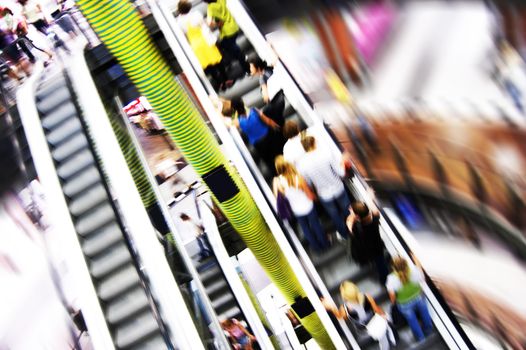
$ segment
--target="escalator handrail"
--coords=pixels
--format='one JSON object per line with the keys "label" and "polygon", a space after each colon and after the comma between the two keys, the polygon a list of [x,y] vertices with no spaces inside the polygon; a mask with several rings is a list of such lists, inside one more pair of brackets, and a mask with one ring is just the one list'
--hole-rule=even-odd
{"label": "escalator handrail", "polygon": [[60,228],[62,249],[69,251],[68,265],[79,291],[79,308],[82,312],[90,335],[90,339],[94,347],[98,349],[111,349],[115,348],[106,320],[95,290],[87,264],[83,257],[84,253],[76,236],[76,230],[71,218],[56,171],[52,156],[49,150],[45,135],[41,125],[39,114],[35,104],[37,84],[42,76],[43,68],[41,63],[36,63],[32,75],[17,92],[17,104],[21,120],[36,170],[50,208],[54,209],[49,211],[50,221]]}
{"label": "escalator handrail", "polygon": [[[230,131],[237,148],[242,155],[260,191],[263,193],[268,206],[272,209],[273,214],[281,229],[285,233],[289,242],[301,261],[305,271],[324,299],[330,302],[335,303],[333,298],[304,248],[291,227],[283,222],[277,215],[277,210],[275,198],[270,188],[266,182],[243,141],[242,137],[236,129],[231,129]],[[359,346],[344,320],[338,320],[340,328],[353,348],[354,349],[359,349]]]}
{"label": "escalator handrail", "polygon": [[202,221],[208,240],[223,274],[247,321],[255,335],[259,345],[263,349],[275,349],[270,339],[244,286],[242,283],[239,275],[231,261],[231,259],[223,243],[215,217],[212,211],[211,203],[211,199],[208,195],[207,198],[200,198],[197,202],[198,207],[202,217]]}
{"label": "escalator handrail", "polygon": [[141,285],[145,293],[153,315],[159,327],[160,332],[166,345],[170,350],[175,349],[170,336],[166,325],[161,316],[159,305],[152,292],[148,275],[142,268],[142,260],[139,254],[131,236],[130,231],[122,218],[126,216],[118,205],[118,200],[112,198],[112,190],[108,182],[104,180],[105,170],[102,166],[102,162],[97,151],[97,143],[94,139],[91,129],[86,120],[85,114],[81,114],[81,107],[79,103],[79,97],[74,88],[70,76],[66,70],[63,70],[62,73],[65,79],[67,87],[72,97],[72,101],[78,113],[78,118],[87,140],[87,147],[93,155],[95,159],[95,166],[102,180],[102,185],[106,193],[109,204],[115,214],[116,221],[123,235],[125,245],[130,254],[132,263],[138,274]]}
{"label": "escalator handrail", "polygon": [[[402,234],[402,230],[408,231],[400,221],[396,226],[392,219],[393,214],[380,206],[366,194],[366,190],[367,186],[365,181],[359,173],[355,172],[354,188],[357,189],[363,199],[374,202],[381,214],[381,229],[388,237],[393,244],[395,249],[398,254],[415,263],[413,255],[418,258],[411,246],[415,246],[414,239],[409,232]],[[455,316],[451,309],[430,277],[424,270],[424,273],[428,289],[424,291],[427,299],[441,322],[444,326],[444,330],[450,335],[449,340],[450,338],[459,349],[474,349],[474,346]],[[451,345],[447,338],[443,338],[447,342]],[[408,241],[414,241],[410,245]],[[454,333],[450,326],[454,327]]]}
{"label": "escalator handrail", "polygon": [[164,256],[161,245],[157,241],[155,232],[138,192],[129,190],[136,188],[108,118],[104,117],[106,112],[88,67],[82,50],[72,55],[69,60],[68,70],[72,83],[73,91],[83,91],[76,95],[86,124],[89,130],[89,135],[94,141],[96,149],[101,150],[97,155],[100,162],[104,165],[104,172],[111,184],[112,191],[117,199],[122,218],[125,223],[130,242],[136,253],[133,259],[140,259],[139,271],[149,278],[142,281],[152,302],[154,299],[157,305],[151,305],[154,312],[158,314],[158,320],[167,326],[169,334],[163,334],[164,338],[168,337],[169,343],[181,348],[192,347],[198,349],[204,349],[201,339],[195,327],[178,286],[172,277],[172,273]]}
{"label": "escalator handrail", "polygon": [[[252,44],[256,49],[260,48],[261,52],[258,51],[258,54],[263,57],[270,55],[271,48],[252,20],[244,7],[239,0],[228,0],[227,4],[233,16],[243,30],[245,35],[250,39]],[[315,122],[313,124],[317,125],[323,124],[323,120],[315,113],[309,101],[304,98],[300,98],[296,101],[302,106],[301,110],[308,110],[310,115]],[[469,339],[462,329],[460,325],[450,311],[447,315],[450,320],[464,342],[468,346],[472,345]],[[449,308],[441,296],[437,298],[445,310],[449,310]],[[396,239],[404,241],[403,239],[397,231],[395,227],[390,227],[396,234]],[[335,139],[333,140],[332,147],[338,147]],[[438,290],[435,289],[433,292],[434,296],[439,295]],[[294,81],[292,77],[289,75],[286,80]],[[296,86],[297,89],[301,90],[297,85]],[[257,43],[252,42],[257,40]]]}
{"label": "escalator handrail", "polygon": [[[156,185],[155,177],[149,167],[148,162],[142,150],[140,143],[132,129],[131,123],[127,117],[123,115],[124,122],[126,126],[129,135],[134,145],[141,162],[144,170],[151,184],[167,225],[171,232],[176,244],[176,249],[179,253],[189,272],[197,289],[201,295],[201,300],[212,319],[215,331],[217,332],[216,337],[218,337],[224,349],[229,349],[229,344],[225,336],[217,317],[210,300],[206,294],[206,290],[200,278],[197,270],[194,266],[188,253],[184,248],[184,243],[172,218],[168,204],[163,199],[159,186]],[[116,102],[117,106],[122,107],[121,101],[116,97]],[[191,189],[194,199],[195,201],[195,189]],[[199,210],[198,212],[199,219],[202,220]]]}
{"label": "escalator handrail", "polygon": [[[232,161],[262,213],[277,241],[284,250],[290,264],[296,272],[297,276],[305,290],[309,299],[314,306],[322,321],[338,348],[344,349],[345,346],[331,322],[326,310],[321,303],[316,292],[302,266],[294,253],[281,229],[271,208],[260,203],[266,203],[265,197],[259,188],[230,134],[228,129],[223,121],[223,117],[218,112],[212,103],[212,99],[217,99],[217,95],[213,89],[207,92],[199,78],[198,71],[203,75],[202,66],[187,58],[195,55],[188,44],[185,46],[181,44],[174,33],[180,30],[172,13],[156,0],[146,0],[150,7],[152,13],[179,63],[186,75],[197,97],[228,154],[228,158]],[[184,36],[182,42],[187,41]]]}

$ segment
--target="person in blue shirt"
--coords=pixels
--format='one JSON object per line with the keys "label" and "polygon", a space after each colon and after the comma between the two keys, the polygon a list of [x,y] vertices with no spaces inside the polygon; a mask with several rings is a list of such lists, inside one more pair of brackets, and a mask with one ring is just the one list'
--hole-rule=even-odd
{"label": "person in blue shirt", "polygon": [[283,145],[281,134],[279,132],[280,127],[276,122],[267,116],[261,111],[255,108],[247,109],[241,99],[235,99],[231,101],[231,106],[233,113],[238,117],[233,119],[233,125],[239,128],[247,138],[249,143],[254,147],[271,172],[275,172],[274,165],[274,160],[277,155],[281,154]]}

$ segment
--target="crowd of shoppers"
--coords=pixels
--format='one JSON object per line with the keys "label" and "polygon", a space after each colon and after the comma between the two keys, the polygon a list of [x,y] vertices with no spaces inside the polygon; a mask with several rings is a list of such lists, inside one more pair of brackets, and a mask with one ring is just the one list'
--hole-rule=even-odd
{"label": "crowd of shoppers", "polygon": [[[69,6],[65,1],[47,1],[52,5],[51,10],[46,12],[41,3],[36,0],[18,0],[17,6],[10,7],[0,7],[0,64],[4,73],[14,80],[21,81],[31,74],[31,66],[38,60],[34,50],[42,52],[45,56],[44,64],[47,65],[53,57],[53,52],[48,48],[35,45],[33,36],[38,35],[46,37],[40,41],[48,41],[49,45],[56,49],[60,48],[69,52],[67,45],[57,34],[53,27],[54,23],[72,38],[76,36],[76,31],[73,22],[67,13]],[[31,28],[35,29],[34,33]]]}

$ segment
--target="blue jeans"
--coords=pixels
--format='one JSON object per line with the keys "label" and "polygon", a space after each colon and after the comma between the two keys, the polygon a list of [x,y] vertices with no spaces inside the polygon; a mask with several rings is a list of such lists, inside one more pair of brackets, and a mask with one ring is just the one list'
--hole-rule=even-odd
{"label": "blue jeans", "polygon": [[[399,309],[406,319],[411,329],[413,334],[417,341],[424,340],[424,333],[428,334],[432,332],[433,326],[430,314],[429,313],[426,302],[423,296],[420,296],[415,299],[406,303],[402,304],[398,304]],[[418,312],[424,328],[424,332],[422,330],[422,329],[415,313]]]}
{"label": "blue jeans", "polygon": [[203,235],[198,235],[196,238],[200,250],[200,254],[201,258],[203,258],[208,257],[212,255],[212,253],[209,247],[205,233],[201,234]]}
{"label": "blue jeans", "polygon": [[312,248],[316,251],[321,251],[328,247],[329,245],[323,229],[322,228],[316,211],[313,206],[313,208],[310,213],[304,216],[297,216],[296,218],[301,227],[305,237]]}
{"label": "blue jeans", "polygon": [[348,229],[346,225],[346,219],[349,213],[349,209],[350,201],[345,190],[341,195],[331,200],[327,201],[321,200],[322,205],[331,219],[335,225],[337,230],[344,238],[348,238],[349,234]]}

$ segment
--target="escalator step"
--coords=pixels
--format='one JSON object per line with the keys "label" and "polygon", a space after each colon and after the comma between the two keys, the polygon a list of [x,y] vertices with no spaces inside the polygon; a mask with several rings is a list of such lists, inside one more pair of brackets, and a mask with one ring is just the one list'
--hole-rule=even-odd
{"label": "escalator step", "polygon": [[219,280],[205,287],[208,296],[209,296],[211,300],[225,292],[229,289],[228,285],[224,279],[219,279]]}
{"label": "escalator step", "polygon": [[132,346],[137,346],[140,344],[144,350],[144,345],[140,343],[151,335],[159,332],[159,326],[149,310],[144,310],[146,311],[116,329],[116,346],[121,349],[126,349]]}
{"label": "escalator step", "polygon": [[78,119],[76,118],[72,118],[61,124],[55,129],[50,132],[47,136],[48,142],[54,147],[59,146],[62,142],[66,142],[66,141],[77,133],[81,131],[82,127]]}
{"label": "escalator step", "polygon": [[94,165],[94,161],[92,153],[89,149],[85,149],[73,157],[67,162],[59,166],[57,170],[58,175],[65,181],[67,182],[70,178],[74,176],[87,167]]}
{"label": "escalator step", "polygon": [[59,108],[55,109],[45,117],[41,118],[42,125],[46,130],[50,130],[55,128],[70,118],[74,117],[77,113],[77,112],[73,103],[69,102],[62,104]]}
{"label": "escalator step", "polygon": [[100,175],[98,171],[95,167],[91,167],[84,172],[66,182],[63,186],[63,191],[69,198],[73,198],[80,194],[87,189],[101,181]]}
{"label": "escalator step", "polygon": [[223,278],[223,275],[218,265],[216,264],[199,273],[200,277],[201,282],[202,281],[203,285],[206,285],[218,279]]}
{"label": "escalator step", "polygon": [[131,290],[124,294],[113,302],[109,304],[106,310],[106,315],[109,322],[113,324],[117,324],[135,315],[139,312],[148,308],[149,304],[148,299],[143,289],[139,286],[136,288]]}
{"label": "escalator step", "polygon": [[106,191],[103,185],[99,183],[99,185],[91,188],[83,193],[72,201],[69,205],[70,212],[77,217],[81,215],[87,211],[92,209],[106,200],[108,200],[108,196]]}
{"label": "escalator step", "polygon": [[64,77],[57,75],[55,78],[49,79],[45,82],[39,86],[38,91],[36,94],[37,104],[42,101],[46,99],[52,94],[53,94],[62,87],[66,86],[66,82]]}
{"label": "escalator step", "polygon": [[242,313],[238,306],[235,306],[227,310],[219,315],[219,319],[230,319],[234,318],[239,320],[240,319],[242,318]]}
{"label": "escalator step", "polygon": [[53,158],[57,161],[60,162],[66,161],[65,160],[88,146],[87,139],[82,133],[78,133],[72,138],[67,141],[68,142],[63,143],[58,147],[52,151]]}
{"label": "escalator step", "polygon": [[240,34],[236,40],[237,45],[240,47],[241,51],[246,53],[247,52],[251,50],[252,50],[252,46],[250,42],[247,37],[243,34]]}
{"label": "escalator step", "polygon": [[136,270],[134,266],[130,264],[130,265],[125,268],[118,271],[108,277],[101,282],[98,287],[98,293],[101,299],[105,301],[110,302],[118,297],[122,294],[131,289],[132,287],[140,285],[140,280]]}
{"label": "escalator step", "polygon": [[149,337],[139,343],[139,344],[129,347],[129,350],[139,350],[152,349],[150,350],[159,349],[166,349],[167,347],[166,342],[165,344],[164,340],[160,334],[153,334],[152,337]]}
{"label": "escalator step", "polygon": [[237,307],[237,302],[234,297],[231,293],[223,293],[225,294],[221,295],[213,300],[211,300],[212,306],[214,310],[215,310],[217,314],[220,314],[232,308],[233,307]]}
{"label": "escalator step", "polygon": [[126,245],[123,243],[121,244],[115,245],[109,248],[102,254],[93,259],[90,265],[90,272],[95,278],[100,279],[112,272],[122,267],[126,264],[131,264],[131,256]]}
{"label": "escalator step", "polygon": [[122,241],[123,237],[119,227],[115,223],[114,225],[106,226],[102,229],[94,233],[89,235],[84,241],[83,246],[83,250],[86,255],[90,257],[94,257],[99,254],[103,252],[104,249],[110,247],[118,242]]}
{"label": "escalator step", "polygon": [[221,93],[221,96],[226,99],[231,99],[234,97],[238,97],[243,95],[255,89],[259,89],[259,80],[255,77],[246,76],[242,79],[236,81],[234,85],[229,89],[223,93]]}
{"label": "escalator step", "polygon": [[264,106],[264,102],[260,92],[259,88],[251,91],[247,93],[242,96],[243,101],[247,107],[251,108],[249,107],[261,108]]}
{"label": "escalator step", "polygon": [[89,235],[95,231],[95,230],[100,229],[110,223],[110,222],[115,220],[115,214],[112,207],[111,207],[109,203],[99,207],[95,210],[90,212],[86,215],[83,216],[78,219],[75,225],[77,231],[81,236],[85,236]]}
{"label": "escalator step", "polygon": [[[70,101],[71,96],[69,90],[66,86],[62,86],[57,89],[50,95],[46,98],[37,103],[37,108],[41,114],[49,114],[52,110],[54,113],[57,109],[62,107],[66,101]],[[71,102],[64,105],[72,105]]]}

